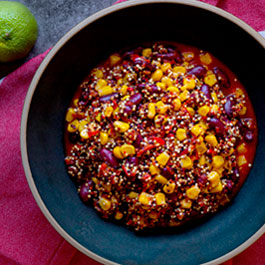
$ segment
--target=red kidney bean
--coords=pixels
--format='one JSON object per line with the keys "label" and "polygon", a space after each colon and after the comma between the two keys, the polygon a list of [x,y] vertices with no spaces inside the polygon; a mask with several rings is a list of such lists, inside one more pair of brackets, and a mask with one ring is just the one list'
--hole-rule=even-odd
{"label": "red kidney bean", "polygon": [[117,167],[118,166],[118,162],[112,152],[105,148],[102,148],[100,151],[100,155],[102,160],[103,160],[111,166],[113,167]]}
{"label": "red kidney bean", "polygon": [[198,65],[189,70],[188,71],[187,73],[191,75],[193,74],[194,75],[198,78],[200,78],[204,76],[206,72],[206,70],[202,65]]}
{"label": "red kidney bean", "polygon": [[143,140],[142,136],[139,134],[138,134],[134,143],[135,147],[139,147],[137,148],[141,147],[141,144]]}
{"label": "red kidney bean", "polygon": [[103,96],[98,99],[102,102],[106,102],[110,101],[110,100],[118,97],[119,96],[118,93],[114,93],[112,94]]}
{"label": "red kidney bean", "polygon": [[232,181],[235,183],[238,181],[239,177],[239,171],[237,167],[233,168],[233,173],[231,177]]}
{"label": "red kidney bean", "polygon": [[139,102],[141,102],[143,97],[142,97],[141,93],[138,93],[134,94],[134,95],[130,97],[129,102],[129,103],[137,105],[141,103]]}
{"label": "red kidney bean", "polygon": [[221,86],[225,88],[229,88],[231,84],[230,85],[230,81],[227,75],[224,71],[217,67],[215,67],[214,66],[213,71],[217,78],[218,82]]}
{"label": "red kidney bean", "polygon": [[139,159],[137,157],[133,156],[134,157],[129,157],[128,159],[128,163],[131,164],[136,165],[134,166],[138,165],[139,161]]}
{"label": "red kidney bean", "polygon": [[205,95],[208,99],[211,99],[211,95],[209,86],[207,84],[203,84],[200,89]]}
{"label": "red kidney bean", "polygon": [[225,111],[228,116],[232,116],[233,111],[232,108],[233,105],[232,102],[228,96],[226,99],[226,102],[224,106]]}
{"label": "red kidney bean", "polygon": [[234,185],[232,180],[226,180],[226,186],[225,186],[230,192],[232,190]]}
{"label": "red kidney bean", "polygon": [[83,202],[87,202],[91,200],[91,192],[93,189],[93,183],[91,180],[89,181],[88,182],[83,184],[80,188],[80,193],[79,191],[80,198],[81,198]]}
{"label": "red kidney bean", "polygon": [[250,142],[253,141],[254,137],[254,135],[252,131],[251,130],[247,130],[245,133],[244,137],[246,141]]}
{"label": "red kidney bean", "polygon": [[126,105],[125,104],[124,111],[125,113],[130,114],[132,112],[132,108],[130,106]]}
{"label": "red kidney bean", "polygon": [[174,172],[173,169],[167,166],[163,168],[162,171],[162,175],[167,178],[169,179],[173,177],[174,176]]}
{"label": "red kidney bean", "polygon": [[213,129],[214,129],[217,135],[221,135],[225,133],[225,128],[223,123],[218,119],[214,117],[210,119],[209,126]]}

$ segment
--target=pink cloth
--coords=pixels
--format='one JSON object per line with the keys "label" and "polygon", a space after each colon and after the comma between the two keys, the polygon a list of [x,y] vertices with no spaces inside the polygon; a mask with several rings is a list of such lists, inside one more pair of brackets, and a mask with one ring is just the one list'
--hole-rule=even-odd
{"label": "pink cloth", "polygon": [[[21,162],[19,136],[20,130],[20,122],[23,104],[29,85],[34,74],[42,60],[48,52],[48,51],[29,61],[14,72],[8,75],[0,85],[0,101],[2,122],[2,126],[0,130],[0,157],[1,161],[0,168],[1,173],[0,184],[0,207],[1,211],[0,218],[0,265],[78,265],[83,265],[88,264],[95,265],[99,264],[78,251],[65,241],[53,228],[42,214],[37,205],[31,193],[26,180]],[[243,1],[239,0],[204,0],[204,1],[222,8],[232,13],[251,25],[255,30],[265,30],[265,0],[247,0]],[[242,265],[255,264],[253,265],[265,264],[265,235],[241,254],[230,260],[225,263],[227,265]]]}

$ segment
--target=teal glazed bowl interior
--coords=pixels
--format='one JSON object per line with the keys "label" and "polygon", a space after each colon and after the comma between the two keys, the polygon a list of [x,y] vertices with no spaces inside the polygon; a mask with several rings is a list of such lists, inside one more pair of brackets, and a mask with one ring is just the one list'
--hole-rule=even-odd
{"label": "teal glazed bowl interior", "polygon": [[[51,51],[41,65],[32,82],[25,103],[22,120],[21,137],[22,156],[26,175],[34,197],[44,214],[58,232],[74,246],[87,255],[105,264],[181,264],[216,264],[224,261],[245,249],[265,231],[264,223],[265,219],[265,98],[265,67],[264,40],[252,29],[240,20],[217,8],[195,1],[130,1],[106,9],[88,18],[64,36]],[[209,51],[227,65],[239,78],[245,87],[253,104],[257,118],[259,134],[255,161],[248,177],[239,193],[229,206],[207,219],[186,227],[160,232],[138,234],[122,226],[105,221],[99,217],[94,209],[83,204],[79,198],[74,184],[68,176],[64,162],[64,120],[66,111],[76,89],[91,68],[112,53],[126,47],[140,44],[146,41],[158,41],[160,40],[174,41],[192,45]]]}

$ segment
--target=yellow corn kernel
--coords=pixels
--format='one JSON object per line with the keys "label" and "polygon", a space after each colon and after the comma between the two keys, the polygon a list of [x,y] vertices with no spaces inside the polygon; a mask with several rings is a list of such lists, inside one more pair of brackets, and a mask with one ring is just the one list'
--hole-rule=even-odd
{"label": "yellow corn kernel", "polygon": [[115,217],[116,220],[119,220],[123,218],[123,214],[120,212],[116,212]]}
{"label": "yellow corn kernel", "polygon": [[198,109],[198,112],[201,116],[206,117],[210,110],[210,107],[206,105],[203,106]]}
{"label": "yellow corn kernel", "polygon": [[76,98],[73,103],[76,108],[78,105],[79,100],[80,99]]}
{"label": "yellow corn kernel", "polygon": [[155,195],[156,203],[157,205],[161,205],[166,203],[166,198],[164,193],[158,192],[160,193],[156,193]]}
{"label": "yellow corn kernel", "polygon": [[158,157],[157,155],[156,160],[158,162],[160,166],[165,166],[167,163],[170,157],[166,152],[161,153]]}
{"label": "yellow corn kernel", "polygon": [[245,115],[247,110],[247,107],[245,106],[243,106],[241,110],[238,112],[240,116],[241,115]]}
{"label": "yellow corn kernel", "polygon": [[87,139],[89,138],[88,130],[86,129],[85,129],[80,132],[80,136],[81,138],[86,140]]}
{"label": "yellow corn kernel", "polygon": [[186,209],[190,209],[192,205],[192,201],[189,199],[186,198],[182,200],[181,201],[180,203],[182,208]]}
{"label": "yellow corn kernel", "polygon": [[206,54],[200,54],[199,58],[200,56],[200,61],[205,64],[208,65],[212,62],[212,59],[210,54],[208,53],[204,53]]}
{"label": "yellow corn kernel", "polygon": [[113,66],[117,64],[121,59],[122,58],[118,55],[114,54],[115,55],[111,55],[109,59],[110,59],[110,66]]}
{"label": "yellow corn kernel", "polygon": [[113,107],[112,106],[108,106],[108,108],[107,106],[104,113],[106,117],[110,117],[112,115],[113,111]]}
{"label": "yellow corn kernel", "polygon": [[186,68],[182,66],[176,66],[173,68],[173,72],[179,74],[185,74],[186,72]]}
{"label": "yellow corn kernel", "polygon": [[186,108],[188,112],[191,116],[194,116],[195,112],[195,110],[193,108],[189,107]]}
{"label": "yellow corn kernel", "polygon": [[100,207],[101,207],[102,210],[106,211],[110,209],[111,207],[111,201],[103,197],[100,197],[98,202]]}
{"label": "yellow corn kernel", "polygon": [[145,192],[142,192],[139,197],[139,202],[144,205],[150,205],[151,201],[153,200],[153,196],[152,195]]}
{"label": "yellow corn kernel", "polygon": [[200,142],[202,143],[196,144],[196,149],[199,155],[200,155],[204,154],[207,150],[207,148],[204,142]]}
{"label": "yellow corn kernel", "polygon": [[219,168],[223,166],[225,161],[224,162],[224,158],[222,156],[218,155],[217,156],[213,156],[212,161],[213,159],[212,164],[214,168]]}
{"label": "yellow corn kernel", "polygon": [[237,98],[238,97],[245,95],[244,94],[243,90],[239,88],[236,88],[235,94]]}
{"label": "yellow corn kernel", "polygon": [[198,196],[201,190],[200,189],[198,186],[195,185],[191,187],[186,190],[186,194],[189,199],[196,199]]}
{"label": "yellow corn kernel", "polygon": [[174,99],[172,102],[173,106],[174,106],[174,110],[176,111],[180,109],[181,105],[181,103],[180,99],[176,98],[178,99]]}
{"label": "yellow corn kernel", "polygon": [[162,70],[158,69],[152,74],[151,78],[152,76],[152,78],[155,82],[160,81],[163,75],[163,74]]}
{"label": "yellow corn kernel", "polygon": [[191,132],[196,136],[198,136],[204,133],[202,132],[204,131],[200,124],[197,124],[195,125],[191,128]]}
{"label": "yellow corn kernel", "polygon": [[155,117],[156,113],[156,104],[154,103],[149,103],[148,106],[148,114],[147,115],[149,119],[153,119]]}
{"label": "yellow corn kernel", "polygon": [[220,175],[219,173],[215,171],[211,171],[207,176],[207,178],[210,183],[212,187],[215,187],[219,184],[220,180]]}
{"label": "yellow corn kernel", "polygon": [[99,79],[97,82],[96,87],[95,87],[97,91],[105,86],[107,86],[107,81],[103,79]]}
{"label": "yellow corn kernel", "polygon": [[212,92],[211,95],[212,98],[215,103],[218,101],[218,100],[217,96],[215,92]]}
{"label": "yellow corn kernel", "polygon": [[100,132],[100,141],[102,145],[105,145],[108,141],[108,134],[104,132]]}
{"label": "yellow corn kernel", "polygon": [[152,176],[153,175],[160,174],[160,172],[161,172],[159,168],[152,164],[151,164],[149,168],[149,170]]}
{"label": "yellow corn kernel", "polygon": [[120,89],[120,92],[122,95],[126,95],[127,93],[128,86],[127,85],[123,85]]}
{"label": "yellow corn kernel", "polygon": [[145,48],[147,49],[143,49],[142,52],[142,56],[147,57],[151,56],[152,52],[152,49],[150,48]]}
{"label": "yellow corn kernel", "polygon": [[127,131],[130,127],[130,125],[128,123],[120,121],[115,121],[113,124],[116,129],[120,132],[123,133]]}
{"label": "yellow corn kernel", "polygon": [[169,86],[167,89],[167,91],[177,93],[179,93],[179,89],[177,87],[173,86]]}
{"label": "yellow corn kernel", "polygon": [[184,58],[185,61],[191,61],[194,57],[194,53],[189,51],[185,52],[182,53],[182,54]]}
{"label": "yellow corn kernel", "polygon": [[161,82],[157,82],[156,85],[163,90],[167,89],[166,88],[166,85],[165,84]]}
{"label": "yellow corn kernel", "polygon": [[122,100],[123,101],[130,98],[130,95],[126,95],[120,99]]}
{"label": "yellow corn kernel", "polygon": [[119,159],[123,159],[124,157],[122,152],[121,151],[121,147],[117,146],[113,149],[113,153],[115,157]]}
{"label": "yellow corn kernel", "polygon": [[213,74],[209,74],[211,75],[207,75],[204,79],[204,81],[207,85],[212,86],[215,84],[216,84],[217,80],[215,75]]}
{"label": "yellow corn kernel", "polygon": [[69,122],[73,121],[74,117],[73,115],[75,114],[75,110],[73,108],[69,108],[66,114],[65,120],[68,122]]}
{"label": "yellow corn kernel", "polygon": [[161,80],[161,82],[165,84],[166,87],[172,86],[173,85],[172,80],[172,79],[166,76],[164,76]]}
{"label": "yellow corn kernel", "polygon": [[100,113],[98,113],[95,118],[98,122],[102,122],[101,121],[102,114]]}
{"label": "yellow corn kernel", "polygon": [[95,177],[93,177],[91,178],[94,183],[97,184],[99,183],[99,180]]}
{"label": "yellow corn kernel", "polygon": [[127,144],[123,144],[120,149],[121,153],[122,153],[123,157],[128,157],[126,156],[134,155],[135,153],[135,147],[133,145]]}
{"label": "yellow corn kernel", "polygon": [[78,128],[79,132],[80,132],[86,128],[88,124],[88,121],[86,120],[82,120],[78,122],[80,123],[79,124]]}
{"label": "yellow corn kernel", "polygon": [[239,154],[243,154],[247,152],[247,149],[245,143],[240,144],[237,148],[237,151]]}
{"label": "yellow corn kernel", "polygon": [[67,129],[68,132],[72,133],[77,131],[79,126],[79,121],[75,119],[75,120],[68,124]]}
{"label": "yellow corn kernel", "polygon": [[205,141],[211,145],[211,146],[216,147],[218,144],[218,142],[215,136],[216,135],[208,135],[205,137]]}
{"label": "yellow corn kernel", "polygon": [[161,65],[161,69],[164,73],[165,72],[170,69],[171,69],[171,64],[167,62],[168,63],[164,63]]}
{"label": "yellow corn kernel", "polygon": [[155,180],[161,184],[166,184],[168,180],[167,181],[167,177],[166,179],[165,177],[161,175],[157,175],[155,178]]}
{"label": "yellow corn kernel", "polygon": [[111,86],[105,86],[103,87],[98,89],[99,96],[103,96],[107,95],[112,94],[114,90],[113,89]]}
{"label": "yellow corn kernel", "polygon": [[96,76],[98,78],[103,78],[103,72],[99,69],[95,69],[92,71],[92,75]]}
{"label": "yellow corn kernel", "polygon": [[180,141],[182,141],[187,138],[186,131],[186,130],[182,128],[178,128],[176,134],[177,139]]}
{"label": "yellow corn kernel", "polygon": [[205,165],[206,163],[206,159],[204,155],[200,157],[199,161],[199,165]]}
{"label": "yellow corn kernel", "polygon": [[219,109],[218,105],[214,104],[211,106],[211,111],[213,114],[217,114],[217,113]]}
{"label": "yellow corn kernel", "polygon": [[179,96],[179,97],[181,101],[181,102],[185,101],[188,97],[190,93],[189,92],[188,90],[184,90]]}
{"label": "yellow corn kernel", "polygon": [[129,198],[134,199],[132,198],[137,198],[139,194],[133,191],[132,191],[128,194]]}
{"label": "yellow corn kernel", "polygon": [[157,112],[161,114],[165,114],[167,112],[168,108],[168,106],[161,101],[158,101],[156,104]]}
{"label": "yellow corn kernel", "polygon": [[180,160],[181,167],[187,169],[191,169],[193,165],[193,163],[190,157],[188,156],[185,157]]}
{"label": "yellow corn kernel", "polygon": [[169,180],[170,181],[166,181],[168,182],[164,185],[163,190],[165,193],[170,194],[174,192],[176,186],[175,182],[173,182]]}
{"label": "yellow corn kernel", "polygon": [[230,148],[228,153],[227,154],[223,153],[222,155],[225,157],[228,157],[232,155],[235,151],[235,149],[234,148]]}
{"label": "yellow corn kernel", "polygon": [[184,78],[183,83],[183,87],[182,85],[181,90],[183,90],[183,91],[187,89],[190,90],[194,89],[196,85],[195,80],[192,78]]}
{"label": "yellow corn kernel", "polygon": [[217,185],[217,186],[210,190],[210,193],[214,193],[221,192],[223,190],[223,186],[220,180],[218,184]]}
{"label": "yellow corn kernel", "polygon": [[247,161],[245,157],[245,155],[241,155],[237,157],[237,163],[239,167],[247,163]]}

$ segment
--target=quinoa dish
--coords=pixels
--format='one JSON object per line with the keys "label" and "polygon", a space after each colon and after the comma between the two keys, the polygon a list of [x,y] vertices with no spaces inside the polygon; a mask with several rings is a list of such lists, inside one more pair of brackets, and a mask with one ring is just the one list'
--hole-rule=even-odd
{"label": "quinoa dish", "polygon": [[124,50],[113,54],[94,68],[78,87],[66,113],[65,136],[65,162],[68,173],[75,184],[80,197],[83,202],[94,207],[103,218],[113,220],[137,230],[148,228],[178,226],[218,211],[235,197],[250,171],[254,159],[257,140],[257,126],[254,111],[245,89],[233,72],[210,53],[188,45],[168,42],[147,43],[140,47]]}

